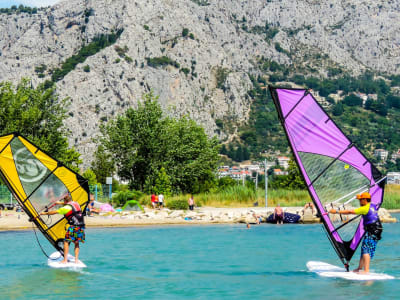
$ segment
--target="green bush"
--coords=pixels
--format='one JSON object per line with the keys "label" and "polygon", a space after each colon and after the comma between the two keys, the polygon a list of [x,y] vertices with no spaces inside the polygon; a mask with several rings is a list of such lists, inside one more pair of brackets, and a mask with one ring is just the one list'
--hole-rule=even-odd
{"label": "green bush", "polygon": [[167,207],[168,208],[174,210],[186,210],[188,209],[188,205],[187,200],[179,199],[175,200],[167,201],[166,205]]}
{"label": "green bush", "polygon": [[113,196],[112,201],[114,205],[121,207],[129,200],[139,200],[143,194],[142,192],[133,190],[134,191],[128,190],[126,191],[121,191],[117,193],[117,194]]}

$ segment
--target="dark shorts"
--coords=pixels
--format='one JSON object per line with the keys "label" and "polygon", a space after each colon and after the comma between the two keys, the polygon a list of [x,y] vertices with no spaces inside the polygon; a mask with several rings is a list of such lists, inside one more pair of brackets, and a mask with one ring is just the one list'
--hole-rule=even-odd
{"label": "dark shorts", "polygon": [[189,205],[189,209],[192,210],[194,209],[194,205]]}
{"label": "dark shorts", "polygon": [[84,228],[82,227],[71,225],[70,225],[67,230],[66,232],[65,239],[66,242],[80,242],[84,243],[85,241],[85,235]]}
{"label": "dark shorts", "polygon": [[361,251],[361,256],[365,254],[369,254],[371,259],[373,258],[375,253],[378,240],[375,237],[368,234],[367,234],[364,239],[362,244]]}
{"label": "dark shorts", "polygon": [[281,215],[276,214],[275,218],[277,222],[278,221],[283,221],[283,214]]}

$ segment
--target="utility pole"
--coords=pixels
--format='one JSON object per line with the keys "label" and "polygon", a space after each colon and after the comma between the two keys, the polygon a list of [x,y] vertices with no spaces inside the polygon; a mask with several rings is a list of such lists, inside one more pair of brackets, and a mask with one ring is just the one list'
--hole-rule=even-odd
{"label": "utility pole", "polygon": [[264,163],[265,175],[265,206],[267,209],[268,205],[268,199],[267,195],[268,185],[268,178],[267,167],[267,163],[266,159],[264,159]]}

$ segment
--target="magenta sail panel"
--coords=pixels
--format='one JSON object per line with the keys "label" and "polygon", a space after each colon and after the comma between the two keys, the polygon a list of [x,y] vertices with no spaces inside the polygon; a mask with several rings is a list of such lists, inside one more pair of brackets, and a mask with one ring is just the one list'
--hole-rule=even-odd
{"label": "magenta sail panel", "polygon": [[359,203],[355,195],[367,191],[371,193],[371,202],[380,206],[382,202],[385,180],[382,179],[382,175],[341,130],[328,115],[308,90],[302,89],[285,89],[269,87],[270,92],[278,112],[279,118],[283,126],[297,164],[302,174],[311,196],[320,214],[329,238],[342,262],[347,266],[365,233],[361,218],[347,215],[334,215],[326,213],[332,208],[339,209],[349,209],[358,207]]}

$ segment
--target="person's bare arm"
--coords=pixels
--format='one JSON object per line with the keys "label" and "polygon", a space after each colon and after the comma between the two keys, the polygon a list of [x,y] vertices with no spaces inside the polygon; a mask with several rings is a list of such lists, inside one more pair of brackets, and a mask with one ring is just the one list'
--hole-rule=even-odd
{"label": "person's bare arm", "polygon": [[341,210],[331,209],[330,208],[329,213],[336,214],[336,213],[343,214],[355,214],[354,210]]}
{"label": "person's bare arm", "polygon": [[59,213],[56,211],[51,211],[47,212],[41,212],[40,215],[53,215]]}

